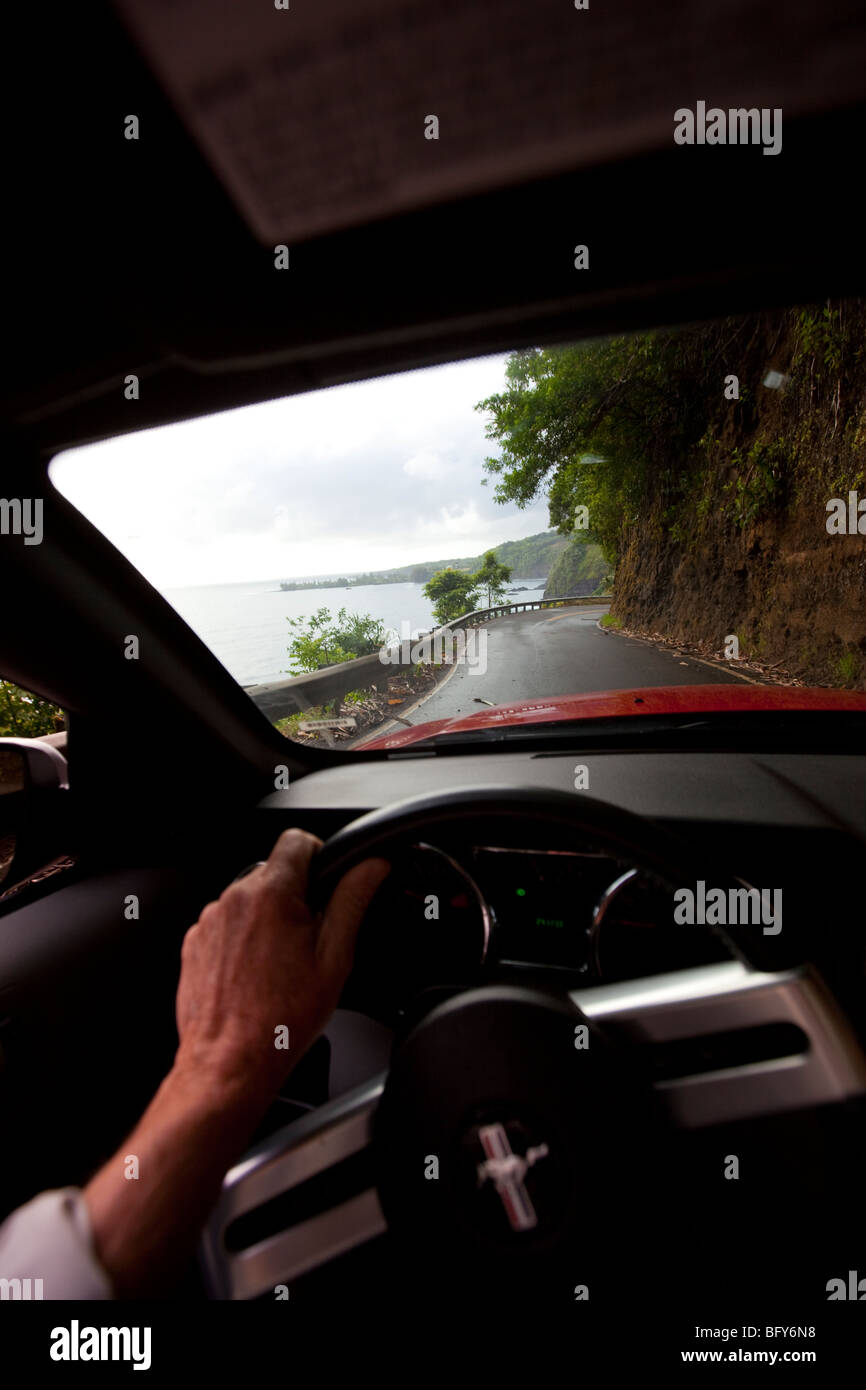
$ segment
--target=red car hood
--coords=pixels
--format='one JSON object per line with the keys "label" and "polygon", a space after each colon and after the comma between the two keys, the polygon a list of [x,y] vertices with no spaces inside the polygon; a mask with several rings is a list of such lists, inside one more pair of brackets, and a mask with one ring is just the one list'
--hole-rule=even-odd
{"label": "red car hood", "polygon": [[721,713],[751,711],[866,711],[866,693],[817,688],[797,688],[752,684],[739,686],[709,685],[675,686],[596,692],[520,702],[484,709],[466,716],[434,720],[381,737],[363,745],[365,749],[396,749],[445,734],[462,733],[507,725],[512,727],[598,718],[716,712]]}

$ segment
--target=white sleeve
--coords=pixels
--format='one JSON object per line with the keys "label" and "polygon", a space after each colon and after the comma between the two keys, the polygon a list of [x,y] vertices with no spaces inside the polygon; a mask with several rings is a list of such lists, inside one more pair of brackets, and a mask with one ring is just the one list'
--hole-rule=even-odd
{"label": "white sleeve", "polygon": [[109,1277],[98,1261],[94,1248],[89,1213],[80,1188],[68,1187],[44,1192],[13,1212],[0,1227],[0,1281],[20,1281],[21,1287],[0,1282],[4,1297],[56,1300],[111,1300],[114,1295]]}

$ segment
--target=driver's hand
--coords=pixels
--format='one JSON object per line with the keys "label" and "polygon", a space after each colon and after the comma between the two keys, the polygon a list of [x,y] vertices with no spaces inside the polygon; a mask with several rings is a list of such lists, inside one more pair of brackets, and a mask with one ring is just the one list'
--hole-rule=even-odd
{"label": "driver's hand", "polygon": [[282,834],[266,863],[227,887],[217,902],[209,903],[184,938],[176,1008],[179,1037],[178,1061],[216,1077],[274,1093],[325,1026],[337,1003],[352,964],[357,931],[370,901],[391,868],[385,859],[369,859],[343,875],[323,914],[314,915],[305,903],[309,866],[322,841],[296,828]]}
{"label": "driver's hand", "polygon": [[[181,1270],[218,1195],[223,1176],[253,1132],[289,1071],[321,1030],[336,1005],[352,961],[357,930],[370,899],[390,868],[384,860],[369,860],[343,876],[322,917],[311,914],[305,900],[310,860],[321,843],[310,835],[294,829],[281,836],[267,863],[228,887],[217,902],[209,904],[184,939],[176,1008],[180,1040],[175,1063],[133,1131],[85,1188],[93,1247],[118,1297],[161,1296],[165,1280]],[[280,1029],[288,1029],[289,1049],[276,1048]],[[136,1159],[136,1182],[127,1181],[131,1159]]]}

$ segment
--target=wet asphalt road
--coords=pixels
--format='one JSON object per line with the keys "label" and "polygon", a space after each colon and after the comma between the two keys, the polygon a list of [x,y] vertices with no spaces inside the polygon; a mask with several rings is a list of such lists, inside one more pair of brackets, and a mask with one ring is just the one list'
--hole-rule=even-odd
{"label": "wet asphalt road", "polygon": [[557,610],[537,610],[494,620],[478,630],[487,633],[486,670],[483,674],[468,664],[460,664],[442,686],[406,717],[413,724],[474,713],[486,707],[478,699],[497,705],[560,695],[671,685],[739,683],[739,679],[722,668],[710,666],[598,628],[598,621],[609,605],[601,604]]}

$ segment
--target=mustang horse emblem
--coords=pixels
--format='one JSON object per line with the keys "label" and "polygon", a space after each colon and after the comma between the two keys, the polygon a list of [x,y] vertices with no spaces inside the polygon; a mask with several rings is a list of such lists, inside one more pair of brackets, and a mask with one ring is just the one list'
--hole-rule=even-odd
{"label": "mustang horse emblem", "polygon": [[549,1153],[547,1143],[528,1148],[525,1156],[514,1153],[504,1126],[498,1123],[480,1127],[479,1138],[486,1157],[485,1161],[477,1165],[478,1187],[491,1178],[501,1199],[512,1228],[517,1231],[533,1229],[537,1224],[537,1215],[524,1183],[526,1171]]}

